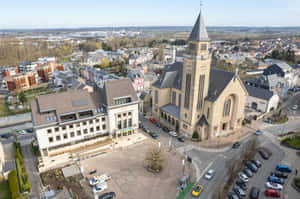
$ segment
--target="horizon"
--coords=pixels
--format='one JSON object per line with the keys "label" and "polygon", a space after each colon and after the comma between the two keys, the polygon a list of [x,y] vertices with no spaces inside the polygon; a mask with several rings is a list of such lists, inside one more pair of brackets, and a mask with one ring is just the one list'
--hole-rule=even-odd
{"label": "horizon", "polygon": [[[87,0],[83,2],[76,0],[71,1],[67,0],[62,1],[54,0],[50,1],[46,0],[42,2],[37,0],[29,0],[25,2],[21,0],[17,0],[13,2],[2,2],[0,10],[0,18],[5,19],[0,22],[0,30],[15,29],[67,29],[97,27],[141,27],[192,26],[195,21],[200,9],[199,0],[189,0],[189,3],[176,0],[170,2],[166,1],[153,0],[150,2],[141,2],[137,0],[126,1],[122,0],[117,0],[113,2],[101,2],[94,0]],[[268,0],[254,0],[250,2],[241,2],[237,0],[228,0],[225,8],[222,0],[212,0],[209,2],[205,2],[202,8],[205,24],[209,27],[298,27],[300,16],[300,1],[294,0],[274,0],[271,5]]]}

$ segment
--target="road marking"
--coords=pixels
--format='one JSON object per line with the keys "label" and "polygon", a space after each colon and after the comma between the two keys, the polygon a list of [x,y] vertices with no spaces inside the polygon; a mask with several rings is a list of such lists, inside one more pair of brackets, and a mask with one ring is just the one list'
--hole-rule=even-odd
{"label": "road marking", "polygon": [[199,181],[200,179],[207,171],[212,165],[214,161],[212,161],[212,163],[211,161],[205,169],[204,169],[200,175],[199,179],[196,180]]}

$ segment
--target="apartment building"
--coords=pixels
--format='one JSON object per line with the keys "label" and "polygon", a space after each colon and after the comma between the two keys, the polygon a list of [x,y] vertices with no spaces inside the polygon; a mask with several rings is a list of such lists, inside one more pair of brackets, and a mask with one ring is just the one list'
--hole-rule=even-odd
{"label": "apartment building", "polygon": [[105,82],[104,88],[93,93],[82,90],[70,91],[39,96],[37,99],[31,102],[33,124],[40,150],[43,158],[51,157],[62,154],[71,153],[83,147],[95,145],[103,140],[120,136],[126,136],[134,133],[138,127],[138,99],[136,94],[129,79],[124,79],[120,80],[113,80]]}
{"label": "apartment building", "polygon": [[34,72],[29,72],[27,73],[20,73],[10,76],[8,76],[4,77],[4,82],[5,80],[7,84],[7,88],[9,91],[20,90],[25,90],[29,89],[33,86],[35,86],[38,82],[38,77],[36,73]]}

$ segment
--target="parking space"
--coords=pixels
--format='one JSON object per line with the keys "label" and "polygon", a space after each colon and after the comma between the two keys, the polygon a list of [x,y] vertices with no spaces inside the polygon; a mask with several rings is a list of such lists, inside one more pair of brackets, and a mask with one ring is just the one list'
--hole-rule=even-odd
{"label": "parking space", "polygon": [[[272,156],[267,160],[262,159],[260,155],[258,154],[255,155],[255,159],[258,159],[262,164],[262,165],[258,170],[256,173],[254,173],[253,177],[249,178],[249,183],[248,181],[247,186],[246,197],[249,197],[250,191],[252,187],[256,187],[260,189],[260,195],[259,199],[261,199],[270,198],[265,196],[264,192],[266,189],[265,183],[267,182],[268,176],[269,178],[271,172],[275,171],[275,167],[281,162],[284,156],[284,153],[277,147],[275,147],[273,143],[269,143],[264,146],[264,147],[268,149],[272,152]],[[282,191],[280,191],[280,192],[282,196]]]}

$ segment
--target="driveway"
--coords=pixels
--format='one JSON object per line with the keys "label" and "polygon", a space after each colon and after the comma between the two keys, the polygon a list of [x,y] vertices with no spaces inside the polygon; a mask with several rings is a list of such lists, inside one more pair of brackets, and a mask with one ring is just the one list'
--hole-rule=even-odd
{"label": "driveway", "polygon": [[36,167],[37,163],[37,159],[32,152],[31,145],[25,145],[27,146],[22,146],[22,153],[24,157],[24,160],[29,177],[29,180],[31,184],[31,188],[32,190],[30,196],[31,198],[35,197],[39,197],[41,193],[42,189],[42,183],[38,172]]}

